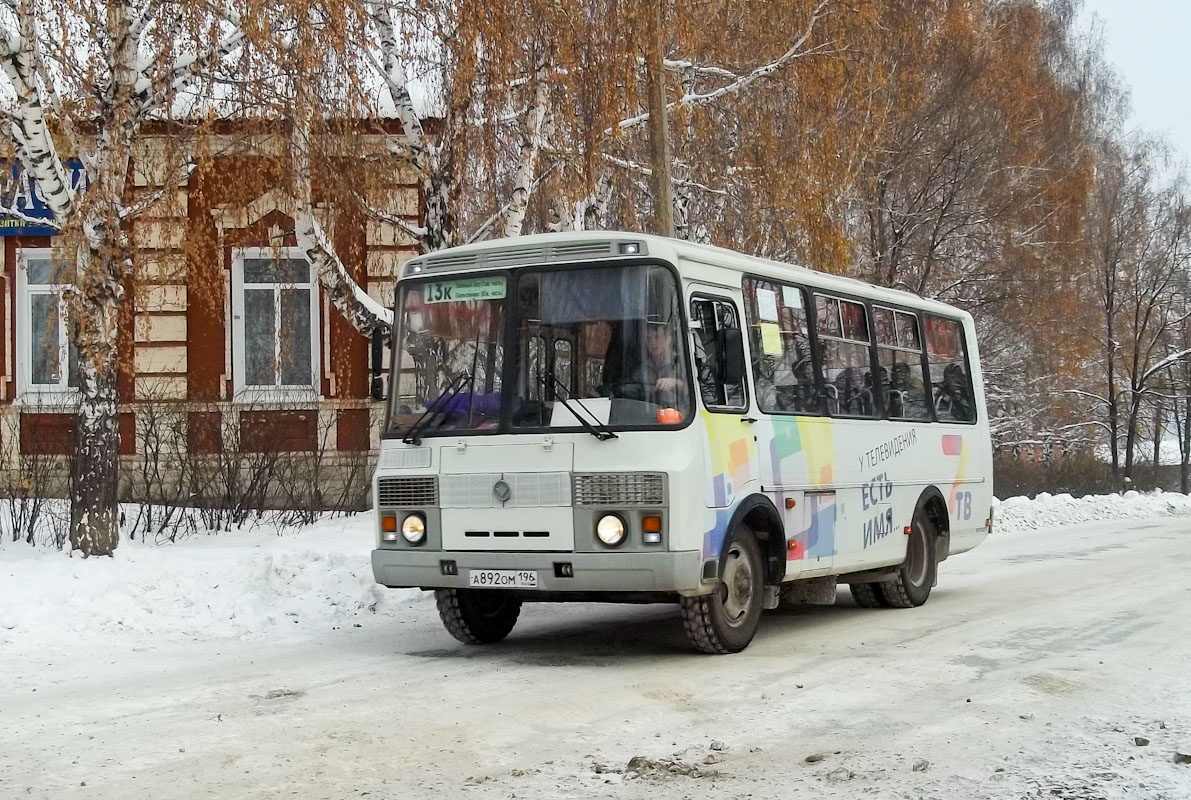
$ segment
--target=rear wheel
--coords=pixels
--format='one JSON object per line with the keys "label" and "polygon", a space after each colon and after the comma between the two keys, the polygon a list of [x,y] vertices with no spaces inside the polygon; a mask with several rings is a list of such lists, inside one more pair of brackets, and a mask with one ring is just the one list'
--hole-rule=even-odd
{"label": "rear wheel", "polygon": [[920,511],[914,518],[907,544],[907,552],[905,560],[892,579],[875,584],[885,605],[895,608],[909,608],[923,605],[928,599],[935,581],[937,570],[936,544],[937,534],[933,523]]}
{"label": "rear wheel", "polygon": [[444,626],[450,634],[460,641],[469,644],[482,644],[498,642],[506,638],[516,624],[521,608],[521,601],[512,597],[506,590],[492,589],[475,590],[467,589],[437,589],[435,593],[437,609]]}
{"label": "rear wheel", "polygon": [[751,529],[742,525],[735,529],[726,543],[721,563],[720,578],[713,593],[703,596],[681,599],[681,611],[686,632],[693,645],[703,652],[719,654],[735,653],[745,649],[752,640],[759,624],[765,585],[762,560],[759,547]]}
{"label": "rear wheel", "polygon": [[860,607],[867,608],[877,608],[885,606],[884,598],[877,583],[854,583],[849,585],[850,592],[854,600]]}

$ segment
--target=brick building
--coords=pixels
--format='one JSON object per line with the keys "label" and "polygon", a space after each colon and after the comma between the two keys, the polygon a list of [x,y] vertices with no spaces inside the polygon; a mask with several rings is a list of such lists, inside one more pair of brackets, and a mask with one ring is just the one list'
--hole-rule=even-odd
{"label": "brick building", "polygon": [[[165,141],[147,137],[138,144],[131,182],[138,198],[163,192],[161,199],[131,223],[138,264],[119,329],[121,454],[126,463],[161,457],[159,438],[166,418],[177,434],[168,447],[173,458],[215,456],[229,449],[250,453],[320,453],[329,464],[339,456],[357,459],[376,448],[382,404],[371,397],[371,378],[387,369],[388,353],[352,328],[328,302],[296,245],[289,195],[279,189],[276,169],[260,169],[270,156],[215,142],[208,150],[225,154],[201,161],[183,184],[167,187],[175,173],[159,155]],[[0,219],[3,247],[0,282],[0,468],[12,474],[33,456],[60,463],[72,445],[77,364],[69,342],[62,295],[73,279],[52,263],[53,231],[28,219]],[[326,225],[342,261],[372,296],[390,305],[400,264],[417,253],[416,243],[397,226],[336,212]],[[419,189],[413,172],[398,170],[386,192],[387,210],[416,223],[420,216]],[[335,206],[333,197],[315,197],[322,210]],[[39,212],[33,196],[26,217]]]}

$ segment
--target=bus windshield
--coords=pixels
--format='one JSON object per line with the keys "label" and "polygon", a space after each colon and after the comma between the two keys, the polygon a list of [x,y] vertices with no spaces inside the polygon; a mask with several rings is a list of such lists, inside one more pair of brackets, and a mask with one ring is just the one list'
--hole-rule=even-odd
{"label": "bus windshield", "polygon": [[[648,265],[523,270],[513,274],[454,277],[406,285],[399,305],[400,341],[395,364],[388,435],[405,436],[416,425],[415,434],[491,430],[507,425],[517,430],[550,429],[617,429],[682,425],[691,416],[692,390],[682,341],[678,284],[669,269]],[[515,369],[508,373],[512,386],[504,386],[505,352],[516,353]],[[511,332],[506,332],[505,319],[510,312],[515,317]]]}

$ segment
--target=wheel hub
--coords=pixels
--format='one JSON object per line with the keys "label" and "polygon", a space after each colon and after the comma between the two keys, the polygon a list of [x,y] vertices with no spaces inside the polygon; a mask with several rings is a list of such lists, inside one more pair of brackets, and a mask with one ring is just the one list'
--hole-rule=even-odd
{"label": "wheel hub", "polygon": [[720,596],[727,624],[735,627],[743,624],[751,607],[755,588],[755,579],[750,561],[738,545],[733,545],[726,557],[724,571],[720,587]]}

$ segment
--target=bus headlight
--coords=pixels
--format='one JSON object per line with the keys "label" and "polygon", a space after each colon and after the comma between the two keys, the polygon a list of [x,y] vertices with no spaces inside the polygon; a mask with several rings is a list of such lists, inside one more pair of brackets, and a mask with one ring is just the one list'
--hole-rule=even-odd
{"label": "bus headlight", "polygon": [[414,513],[406,516],[402,522],[401,531],[405,540],[411,544],[420,544],[425,538],[426,532],[425,521],[422,515]]}
{"label": "bus headlight", "polygon": [[610,547],[614,547],[623,543],[626,537],[627,531],[624,521],[618,516],[614,514],[606,514],[599,519],[596,526],[596,533],[601,542]]}

